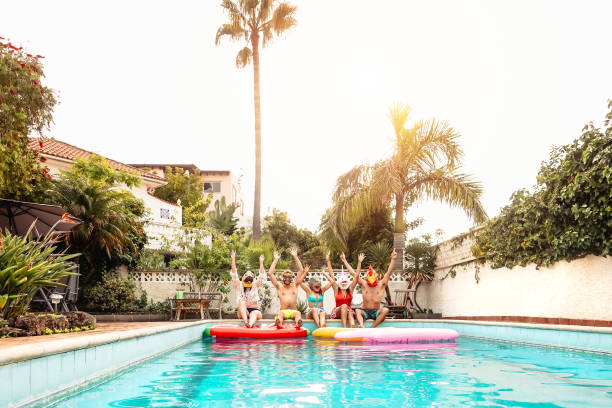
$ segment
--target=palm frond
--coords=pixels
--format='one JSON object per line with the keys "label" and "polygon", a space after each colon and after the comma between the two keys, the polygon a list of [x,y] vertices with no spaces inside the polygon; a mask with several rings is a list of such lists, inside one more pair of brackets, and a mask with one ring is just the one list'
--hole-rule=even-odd
{"label": "palm frond", "polygon": [[408,117],[412,110],[407,103],[399,102],[394,102],[389,108],[389,116],[397,138],[399,138],[403,131],[405,127]]}
{"label": "palm frond", "polygon": [[433,167],[441,160],[453,166],[460,161],[463,156],[463,151],[458,142],[459,133],[454,130],[447,121],[441,121],[434,118],[430,120],[417,122],[414,128],[415,136],[415,147],[412,152],[412,159],[424,160]]}
{"label": "palm frond", "polygon": [[237,41],[243,39],[248,39],[248,31],[243,28],[242,26],[234,24],[223,24],[217,31],[215,39],[215,45],[219,45],[220,41],[223,36],[228,36],[233,41]]}
{"label": "palm frond", "polygon": [[272,17],[267,24],[269,24],[275,33],[278,35],[296,25],[297,25],[297,21],[295,15],[297,10],[297,6],[294,6],[287,2],[281,2],[276,8],[273,13]]}
{"label": "palm frond", "polygon": [[239,68],[243,68],[251,62],[252,58],[252,52],[250,48],[249,47],[245,47],[239,51],[236,57],[236,67]]}
{"label": "palm frond", "polygon": [[438,201],[444,202],[453,207],[459,208],[463,209],[467,216],[471,218],[478,223],[485,221],[488,217],[480,201],[482,191],[482,187],[480,183],[472,180],[471,176],[456,172],[456,169],[450,166],[445,166],[425,174],[418,174],[408,181],[407,186],[407,190],[419,197],[426,197]]}

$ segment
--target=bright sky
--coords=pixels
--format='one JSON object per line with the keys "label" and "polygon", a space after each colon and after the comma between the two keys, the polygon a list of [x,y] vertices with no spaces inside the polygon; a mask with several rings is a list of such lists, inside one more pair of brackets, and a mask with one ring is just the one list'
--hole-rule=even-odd
{"label": "bright sky", "polygon": [[[263,213],[274,207],[286,211],[298,226],[315,230],[325,209],[331,205],[331,193],[337,176],[360,163],[376,161],[390,152],[393,133],[386,110],[393,101],[405,101],[413,107],[413,119],[433,117],[447,120],[461,133],[465,152],[464,169],[484,184],[483,202],[490,216],[496,215],[514,190],[532,186],[541,161],[546,159],[551,146],[571,142],[589,120],[601,125],[612,90],[612,54],[610,50],[612,1],[408,1],[298,0],[298,26],[263,51],[262,67]],[[242,44],[226,42],[216,48],[214,41],[216,30],[226,20],[217,0],[171,1],[20,1],[4,2],[0,16],[0,35],[45,57],[47,85],[59,91],[60,104],[55,110],[55,125],[47,135],[126,163],[193,163],[202,169],[230,169],[244,174],[244,192],[248,214],[252,214],[254,151],[252,66],[239,70],[234,67],[235,56]],[[442,228],[449,237],[467,230],[472,224],[460,211],[425,201],[408,213],[407,218],[426,217],[426,224],[409,236]]]}

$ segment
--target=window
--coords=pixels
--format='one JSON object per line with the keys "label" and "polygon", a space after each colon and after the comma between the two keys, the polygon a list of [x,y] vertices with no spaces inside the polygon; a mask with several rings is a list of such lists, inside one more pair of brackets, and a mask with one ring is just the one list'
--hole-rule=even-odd
{"label": "window", "polygon": [[170,219],[170,210],[166,208],[161,208],[160,211],[160,218],[163,219]]}
{"label": "window", "polygon": [[219,193],[221,190],[221,182],[204,182],[204,192],[207,193],[213,192],[214,193]]}

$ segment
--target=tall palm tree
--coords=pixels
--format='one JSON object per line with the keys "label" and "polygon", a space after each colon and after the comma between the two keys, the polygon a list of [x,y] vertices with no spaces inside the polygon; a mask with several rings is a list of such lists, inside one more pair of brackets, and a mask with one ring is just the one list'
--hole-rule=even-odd
{"label": "tall palm tree", "polygon": [[263,47],[267,46],[273,38],[274,34],[279,35],[297,24],[295,17],[297,7],[285,2],[279,2],[275,0],[222,0],[221,6],[227,14],[229,21],[218,29],[214,44],[219,45],[221,37],[227,36],[234,41],[246,41],[246,46],[239,51],[236,57],[236,67],[243,68],[250,63],[253,62],[254,82],[255,136],[255,156],[256,160],[255,177],[255,188],[253,222],[253,240],[258,241],[261,235],[260,213],[261,191],[261,118],[260,95],[260,40]]}
{"label": "tall palm tree", "polygon": [[389,108],[390,117],[395,133],[394,143],[392,156],[371,165],[358,165],[338,178],[333,196],[335,212],[330,218],[330,222],[346,219],[359,219],[381,208],[392,206],[395,212],[394,227],[394,247],[398,253],[395,269],[402,269],[406,224],[403,213],[417,200],[426,198],[444,202],[454,207],[462,208],[468,216],[478,222],[484,221],[487,217],[480,200],[482,189],[480,183],[473,181],[469,175],[458,172],[458,167],[463,155],[462,149],[458,142],[459,135],[447,122],[434,119],[418,122],[410,128],[405,128],[412,108],[403,103],[396,103]]}

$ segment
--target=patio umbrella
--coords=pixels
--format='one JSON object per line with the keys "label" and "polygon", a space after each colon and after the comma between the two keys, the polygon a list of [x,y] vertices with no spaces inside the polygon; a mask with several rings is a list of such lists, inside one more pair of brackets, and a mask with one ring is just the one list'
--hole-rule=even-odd
{"label": "patio umbrella", "polygon": [[0,199],[0,230],[7,228],[15,235],[24,236],[28,231],[31,225],[35,222],[31,235],[35,238],[46,235],[55,224],[54,233],[64,233],[68,232],[77,225],[81,223],[81,220],[69,214],[62,208],[58,206],[38,203],[25,202],[7,199]]}

